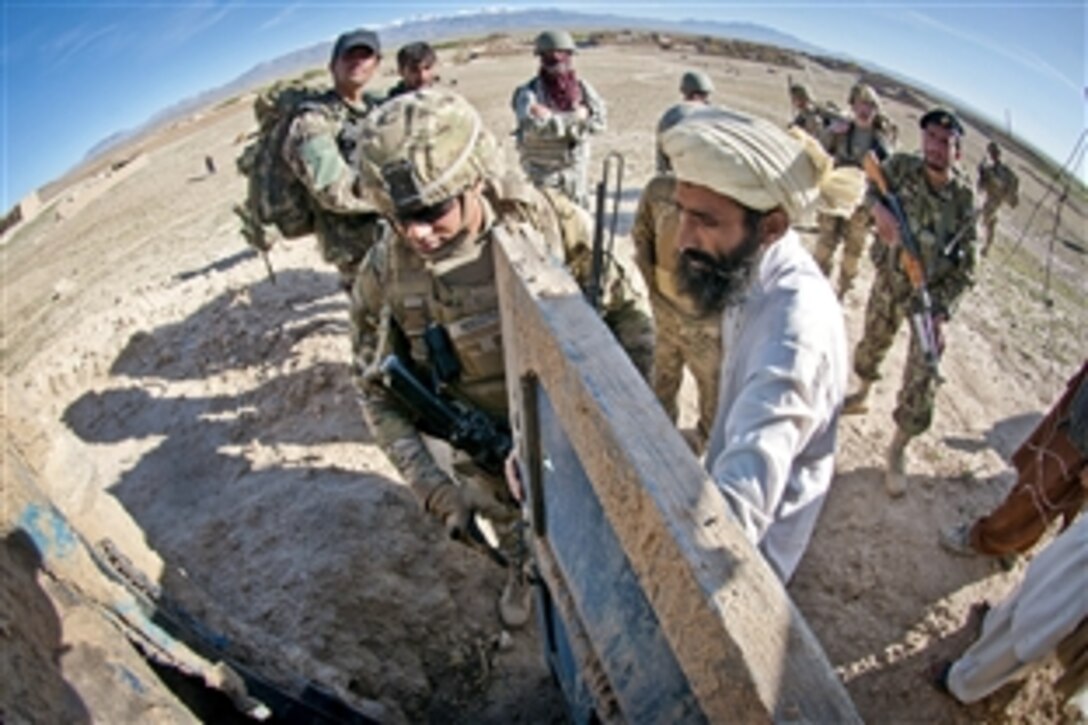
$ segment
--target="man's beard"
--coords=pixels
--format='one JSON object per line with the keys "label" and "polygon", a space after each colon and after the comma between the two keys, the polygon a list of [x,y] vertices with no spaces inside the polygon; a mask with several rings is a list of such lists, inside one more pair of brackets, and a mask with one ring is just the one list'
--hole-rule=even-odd
{"label": "man's beard", "polygon": [[680,291],[692,298],[701,314],[719,313],[730,307],[739,305],[743,300],[756,266],[761,244],[757,229],[748,229],[744,239],[738,247],[726,255],[714,255],[694,249],[686,249],[681,251],[676,276]]}

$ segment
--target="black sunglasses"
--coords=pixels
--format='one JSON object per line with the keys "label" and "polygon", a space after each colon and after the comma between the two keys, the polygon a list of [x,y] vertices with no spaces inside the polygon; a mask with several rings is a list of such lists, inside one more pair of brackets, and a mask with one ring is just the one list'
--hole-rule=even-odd
{"label": "black sunglasses", "polygon": [[411,211],[401,212],[396,212],[396,221],[400,224],[406,226],[413,223],[422,224],[432,224],[450,212],[456,203],[458,203],[459,197],[452,197],[442,202]]}

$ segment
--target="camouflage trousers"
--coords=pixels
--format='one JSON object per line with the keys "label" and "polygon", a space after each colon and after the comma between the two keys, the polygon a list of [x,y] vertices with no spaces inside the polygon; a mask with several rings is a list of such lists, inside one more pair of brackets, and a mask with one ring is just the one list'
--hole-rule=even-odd
{"label": "camouflage trousers", "polygon": [[556,188],[577,204],[586,209],[590,209],[587,181],[587,174],[588,160],[583,156],[577,156],[571,165],[559,168],[553,166],[536,164],[530,161],[524,161],[522,165],[525,172],[535,186],[548,188]]}
{"label": "camouflage trousers", "polygon": [[[896,286],[888,273],[879,267],[866,305],[864,334],[856,348],[854,358],[854,370],[861,380],[871,382],[880,378],[879,369],[902,323],[909,313],[910,297],[895,293]],[[908,325],[911,337],[909,351],[893,417],[898,427],[909,436],[916,436],[927,430],[932,422],[936,383],[936,379],[927,364],[912,324]]]}
{"label": "camouflage trousers", "polygon": [[827,214],[818,214],[818,226],[819,234],[813,255],[818,265],[825,275],[830,278],[835,253],[840,243],[844,246],[840,272],[838,292],[841,299],[849,291],[858,272],[870,223],[870,212],[863,204],[855,210],[851,216],[845,219]]}
{"label": "camouflage trousers", "polygon": [[650,314],[648,305],[641,298],[636,301],[629,301],[614,309],[606,310],[603,316],[603,320],[645,380],[649,381],[653,364],[655,337],[654,321]]}
{"label": "camouflage trousers", "polygon": [[696,429],[700,448],[705,444],[716,414],[722,357],[721,320],[716,316],[709,320],[693,320],[679,312],[670,304],[664,301],[653,301],[656,335],[651,382],[655,394],[674,424],[678,417],[677,395],[681,385],[684,364],[689,368],[697,384],[699,416]]}

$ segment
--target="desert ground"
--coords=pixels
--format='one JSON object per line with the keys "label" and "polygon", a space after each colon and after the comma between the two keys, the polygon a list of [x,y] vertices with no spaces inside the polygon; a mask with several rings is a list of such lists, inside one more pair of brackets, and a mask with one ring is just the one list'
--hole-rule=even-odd
{"label": "desert ground", "polygon": [[[160,592],[239,644],[248,666],[276,681],[313,680],[392,722],[547,722],[564,720],[532,627],[504,634],[494,611],[502,573],[485,558],[448,540],[421,512],[363,424],[348,374],[347,301],[309,238],[280,244],[270,254],[275,280],[241,237],[231,207],[244,197],[244,181],[233,169],[241,138],[255,126],[245,98],[140,143],[148,162],[65,216],[52,207],[3,239],[2,334],[4,461],[0,717],[5,722],[178,721],[219,718],[185,707],[95,613],[92,588],[45,565],[14,531],[28,489],[51,499],[88,543],[112,542]],[[1005,157],[1021,175],[1021,205],[1001,216],[998,241],[950,324],[934,425],[910,450],[908,494],[894,501],[884,493],[881,468],[908,337],[902,330],[865,416],[843,418],[836,476],[813,542],[788,591],[821,642],[866,722],[1049,723],[1065,721],[1051,692],[1052,663],[973,707],[961,707],[926,683],[930,663],[958,654],[970,639],[967,617],[974,602],[1000,600],[1017,583],[1030,556],[1008,563],[950,556],[937,545],[937,529],[987,512],[1013,483],[1007,458],[1057,397],[1084,358],[1088,316],[1085,258],[1055,239],[1084,243],[1084,200],[1072,196],[1056,225],[1052,174],[1010,150]],[[594,142],[594,176],[603,153],[618,149],[626,158],[620,244],[625,246],[639,191],[653,172],[653,130],[662,110],[678,99],[679,76],[690,67],[708,71],[718,88],[712,100],[786,123],[788,74],[841,106],[855,77],[801,58],[800,68],[639,45],[586,48],[575,64],[609,103],[609,129]],[[511,55],[442,55],[442,80],[475,103],[512,160],[510,91],[534,72],[533,56],[526,47]],[[900,150],[917,150],[919,107],[890,100],[884,108],[898,125]],[[859,282],[844,304],[852,344],[858,339],[873,266],[865,260]],[[988,136],[970,125],[961,166],[972,178]],[[693,385],[684,385],[682,426],[694,420]],[[83,177],[62,193],[89,193],[93,180]],[[138,699],[124,685],[133,678],[144,688]],[[107,663],[128,662],[126,681]],[[219,173],[205,173],[204,157],[216,160]],[[388,66],[374,87],[394,83]]]}

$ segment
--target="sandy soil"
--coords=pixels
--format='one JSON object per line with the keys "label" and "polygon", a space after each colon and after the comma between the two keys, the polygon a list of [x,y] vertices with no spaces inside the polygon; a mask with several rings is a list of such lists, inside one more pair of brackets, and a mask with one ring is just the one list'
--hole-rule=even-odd
{"label": "sandy soil", "polygon": [[[146,146],[149,163],[66,219],[47,212],[4,241],[2,310],[5,457],[17,460],[90,543],[109,539],[170,598],[238,640],[249,665],[273,677],[314,678],[350,699],[381,702],[390,720],[500,722],[562,720],[562,706],[544,669],[534,629],[504,634],[493,612],[501,575],[485,558],[451,543],[425,518],[362,424],[347,372],[346,300],[309,239],[281,245],[271,254],[275,283],[239,235],[230,205],[243,197],[243,181],[232,170],[238,137],[253,126],[247,103],[225,107]],[[892,350],[868,416],[844,419],[836,479],[816,537],[789,589],[867,721],[1060,722],[1050,687],[1051,667],[971,708],[961,708],[925,684],[928,664],[958,652],[971,637],[963,626],[973,602],[1000,599],[1022,575],[1023,559],[1006,572],[996,562],[950,557],[936,543],[937,529],[987,511],[1012,483],[1006,459],[1054,399],[1083,358],[1086,324],[1084,259],[1057,245],[1049,289],[1042,287],[1054,211],[1048,206],[1031,215],[1049,177],[1012,155],[1022,179],[1022,205],[1000,222],[1000,239],[951,325],[934,427],[911,448],[909,494],[893,502],[882,491],[881,468],[905,347],[905,331]],[[628,160],[621,231],[627,234],[639,190],[652,173],[652,128],[674,98],[680,73],[691,66],[705,68],[718,85],[717,100],[782,121],[788,117],[785,69],[735,60],[666,54],[645,47],[586,50],[576,63],[609,102],[610,127],[594,151],[622,150]],[[14,721],[101,719],[83,633],[66,625],[65,605],[24,545],[7,536],[0,636],[6,650],[0,709]],[[443,67],[443,80],[471,98],[509,150],[511,89],[534,71],[527,54]],[[853,79],[812,66],[789,72],[840,105]],[[858,339],[872,267],[867,264],[845,307],[852,339]],[[888,109],[901,128],[901,148],[915,149],[917,109],[892,103]],[[1083,242],[1084,216],[1066,206],[1060,235]],[[972,174],[986,141],[983,132],[969,129],[964,165]],[[4,534],[13,526],[11,466],[5,463]],[[20,691],[62,692],[19,707]],[[694,418],[691,384],[685,387],[684,420]],[[220,173],[205,175],[204,155],[215,157]]]}

